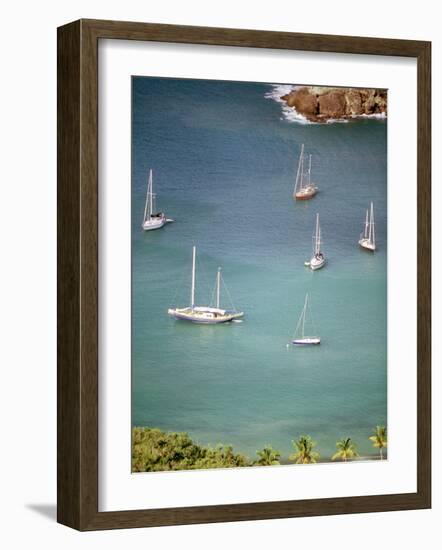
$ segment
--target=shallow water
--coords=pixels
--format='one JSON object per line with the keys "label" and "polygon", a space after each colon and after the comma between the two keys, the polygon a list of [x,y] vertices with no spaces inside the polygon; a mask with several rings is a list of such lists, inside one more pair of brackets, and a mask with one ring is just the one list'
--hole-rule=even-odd
{"label": "shallow water", "polygon": [[[386,150],[387,126],[386,120],[364,120],[331,124],[302,124],[286,120],[278,103],[266,97],[273,88],[267,84],[257,84],[147,78],[133,79],[132,279],[132,425],[154,426],[169,431],[186,431],[200,444],[226,443],[250,456],[270,442],[286,458],[291,451],[291,440],[308,433],[318,442],[318,450],[325,458],[334,453],[336,439],[351,436],[362,455],[374,452],[368,437],[375,425],[387,423],[386,307],[387,191]],[[217,267],[222,265],[224,278],[235,306],[245,312],[244,322],[212,326],[195,325],[169,319],[166,309],[173,305],[188,306],[190,298],[191,245],[198,246],[197,302],[206,305],[212,295]],[[291,199],[301,143],[313,155],[312,178],[321,189],[315,199],[298,204]],[[141,231],[148,169],[154,169],[154,185],[159,207],[176,221],[157,231]],[[322,345],[311,348],[287,348],[308,291],[312,313]],[[314,274],[303,265],[310,256],[316,211],[320,216],[327,266]],[[375,206],[378,251],[374,254],[359,249],[357,242],[370,200]],[[222,293],[222,306],[231,306],[226,292]]]}

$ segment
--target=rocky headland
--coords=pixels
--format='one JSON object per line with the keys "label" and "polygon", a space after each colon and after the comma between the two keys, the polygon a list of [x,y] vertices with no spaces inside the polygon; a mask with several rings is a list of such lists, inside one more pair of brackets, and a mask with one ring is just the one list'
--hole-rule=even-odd
{"label": "rocky headland", "polygon": [[343,120],[365,116],[387,116],[387,90],[382,89],[339,88],[304,86],[294,88],[291,92],[281,97],[286,104],[308,120],[312,122],[326,122],[332,120]]}

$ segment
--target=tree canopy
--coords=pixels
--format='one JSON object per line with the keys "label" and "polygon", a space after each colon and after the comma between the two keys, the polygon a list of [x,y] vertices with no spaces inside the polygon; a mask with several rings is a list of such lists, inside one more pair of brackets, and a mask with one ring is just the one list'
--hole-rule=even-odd
{"label": "tree canopy", "polygon": [[340,459],[346,462],[350,457],[350,459],[359,456],[357,451],[356,446],[352,441],[350,437],[341,439],[336,442],[337,452],[332,456],[332,460]]}
{"label": "tree canopy", "polygon": [[292,441],[293,446],[296,452],[289,456],[289,459],[293,461],[297,464],[304,464],[315,463],[319,460],[320,456],[318,452],[313,450],[316,444],[309,435],[303,435],[296,441]]}
{"label": "tree canopy", "polygon": [[158,429],[143,427],[135,427],[132,431],[132,472],[138,472],[218,468],[225,468],[251,465],[244,455],[234,452],[231,446],[202,447],[194,443],[187,433],[165,433]]}
{"label": "tree canopy", "polygon": [[257,450],[257,454],[259,458],[255,463],[255,465],[279,465],[280,453],[272,448],[272,446],[268,445],[261,450]]}
{"label": "tree canopy", "polygon": [[387,436],[387,430],[385,426],[377,426],[374,430],[374,434],[368,438],[372,441],[374,447],[379,448],[380,455],[380,459],[383,460],[383,449],[387,447],[388,443]]}

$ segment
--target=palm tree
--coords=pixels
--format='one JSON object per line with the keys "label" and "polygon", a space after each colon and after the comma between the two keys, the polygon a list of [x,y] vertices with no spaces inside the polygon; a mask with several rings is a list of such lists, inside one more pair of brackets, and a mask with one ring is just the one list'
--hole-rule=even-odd
{"label": "palm tree", "polygon": [[265,466],[274,465],[279,465],[280,453],[272,448],[272,446],[268,445],[261,450],[256,452],[259,457],[259,460],[255,461],[255,465],[261,465]]}
{"label": "palm tree", "polygon": [[332,460],[340,459],[346,462],[348,458],[353,458],[359,456],[359,455],[356,449],[356,445],[351,441],[351,438],[347,438],[345,439],[341,439],[336,442],[337,452],[332,456]]}
{"label": "palm tree", "polygon": [[380,456],[381,461],[383,458],[383,449],[387,447],[387,428],[384,426],[377,426],[374,430],[374,434],[368,438],[372,441],[374,447],[379,448]]}
{"label": "palm tree", "polygon": [[303,464],[316,463],[320,456],[320,454],[312,449],[316,446],[316,444],[309,435],[303,435],[296,441],[292,441],[293,446],[296,452],[289,456],[289,459],[293,461],[297,464]]}

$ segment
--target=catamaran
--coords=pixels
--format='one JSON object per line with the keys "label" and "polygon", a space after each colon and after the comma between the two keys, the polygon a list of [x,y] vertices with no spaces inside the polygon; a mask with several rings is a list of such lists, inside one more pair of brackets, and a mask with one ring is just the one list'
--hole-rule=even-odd
{"label": "catamaran", "polygon": [[317,186],[311,182],[311,160],[313,156],[309,155],[309,160],[307,172],[305,172],[304,164],[304,144],[302,144],[300,156],[298,164],[297,174],[293,193],[293,197],[297,200],[306,200],[310,199],[314,197],[318,191]]}
{"label": "catamaran", "polygon": [[[292,340],[292,344],[297,345],[316,345],[320,344],[321,340],[319,336],[307,336],[305,332],[306,318],[307,312],[309,308],[308,301],[308,294],[306,294],[305,299],[304,305],[295,330],[294,336]],[[315,326],[312,318],[312,323],[314,332],[316,332]]]}
{"label": "catamaran", "polygon": [[153,192],[153,174],[152,169],[150,169],[147,190],[144,214],[142,225],[142,229],[146,231],[151,230],[158,229],[164,226],[167,222],[171,222],[174,220],[166,218],[166,215],[162,212],[155,212],[154,205],[154,200],[156,196]]}
{"label": "catamaran", "polygon": [[315,232],[313,236],[313,254],[311,260],[304,262],[306,266],[313,270],[317,270],[323,267],[326,263],[326,259],[321,249],[321,243],[322,245],[321,236],[321,230],[319,222],[319,215],[317,212],[316,217],[316,221]]}
{"label": "catamaran", "polygon": [[209,306],[199,306],[195,305],[196,273],[196,247],[193,245],[192,260],[191,295],[190,306],[182,308],[168,308],[168,314],[176,319],[189,321],[194,323],[207,324],[215,324],[238,320],[244,316],[244,312],[238,311],[234,308],[229,310],[220,308],[220,300],[222,277],[221,272],[221,268],[218,268],[216,279],[216,302],[215,307]]}
{"label": "catamaran", "polygon": [[372,251],[376,251],[375,234],[375,228],[374,213],[373,202],[371,202],[370,211],[370,215],[368,209],[366,211],[366,216],[363,233],[361,233],[359,241],[359,245],[363,248]]}

